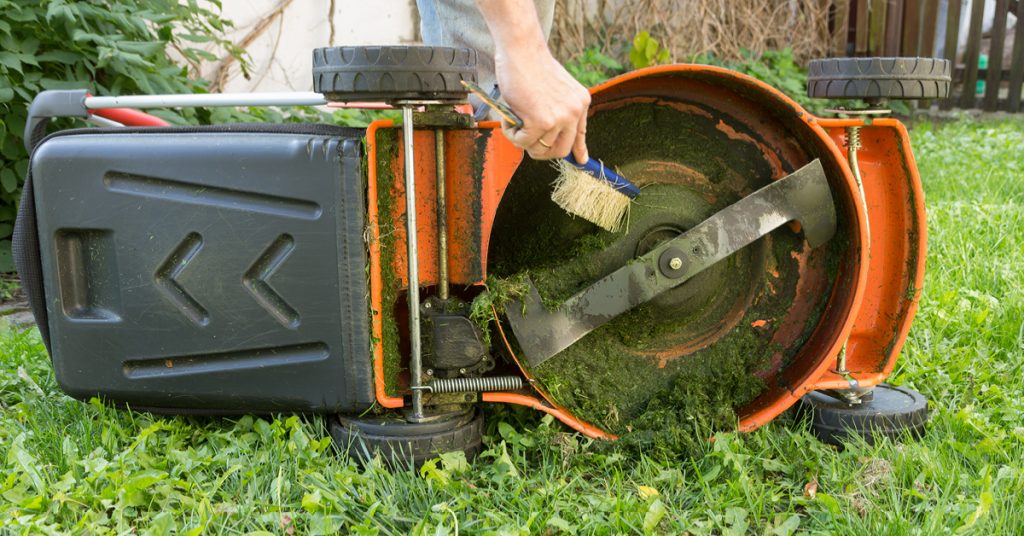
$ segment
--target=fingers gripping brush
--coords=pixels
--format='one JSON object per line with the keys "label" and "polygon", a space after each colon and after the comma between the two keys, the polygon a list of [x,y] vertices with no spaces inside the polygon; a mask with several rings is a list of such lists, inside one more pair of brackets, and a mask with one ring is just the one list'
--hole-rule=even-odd
{"label": "fingers gripping brush", "polygon": [[[553,184],[552,200],[566,212],[583,218],[611,232],[616,232],[621,228],[628,215],[630,202],[639,195],[640,191],[638,187],[597,159],[591,158],[581,165],[571,153],[556,163],[559,175]],[[484,93],[482,89],[471,83],[463,80],[462,84],[486,104],[495,110],[502,119],[516,128],[523,128],[523,122],[508,106],[497,100],[497,88],[490,94]]]}

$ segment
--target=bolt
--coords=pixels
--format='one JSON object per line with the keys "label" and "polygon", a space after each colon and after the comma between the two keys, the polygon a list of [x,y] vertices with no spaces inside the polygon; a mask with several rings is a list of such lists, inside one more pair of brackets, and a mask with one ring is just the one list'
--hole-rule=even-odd
{"label": "bolt", "polygon": [[460,368],[459,371],[460,374],[464,374],[466,373],[466,369],[464,368]]}
{"label": "bolt", "polygon": [[674,257],[669,261],[669,265],[672,270],[678,270],[682,267],[683,263],[682,259],[678,257]]}
{"label": "bolt", "polygon": [[435,372],[431,369],[427,369],[426,371],[426,375],[428,376],[432,376],[434,373]]}
{"label": "bolt", "polygon": [[425,302],[423,305],[424,308],[426,309],[430,309],[431,307],[431,303],[429,302]]}

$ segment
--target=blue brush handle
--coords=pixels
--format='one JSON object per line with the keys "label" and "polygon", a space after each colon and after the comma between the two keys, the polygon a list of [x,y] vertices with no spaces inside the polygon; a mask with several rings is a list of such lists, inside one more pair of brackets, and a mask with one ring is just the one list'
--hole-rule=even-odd
{"label": "blue brush handle", "polygon": [[640,189],[631,182],[595,158],[589,158],[585,164],[579,164],[571,152],[564,160],[600,180],[605,180],[617,191],[627,196],[631,199],[635,199],[640,194]]}

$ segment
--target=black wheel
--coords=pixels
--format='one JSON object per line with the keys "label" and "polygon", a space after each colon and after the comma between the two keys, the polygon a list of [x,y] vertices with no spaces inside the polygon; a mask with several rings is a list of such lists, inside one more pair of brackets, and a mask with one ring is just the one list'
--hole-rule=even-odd
{"label": "black wheel", "polygon": [[351,416],[339,416],[330,419],[330,432],[338,447],[361,463],[365,463],[379,453],[387,464],[402,467],[412,466],[418,467],[427,460],[445,452],[462,451],[469,460],[480,452],[483,432],[483,414],[475,407],[465,411],[453,413],[433,421],[422,423],[409,423],[400,414],[392,413],[382,416],[357,417]]}
{"label": "black wheel", "polygon": [[887,437],[896,441],[906,437],[918,438],[923,434],[928,417],[927,400],[922,394],[907,388],[881,384],[873,389],[871,398],[857,405],[852,405],[821,392],[810,392],[799,401],[800,409],[812,419],[812,428],[819,439],[829,444],[838,445],[854,434],[861,436],[870,444],[874,443],[876,437]]}
{"label": "black wheel", "polygon": [[344,46],[313,49],[313,79],[314,91],[321,93],[330,101],[366,100],[370,101],[423,100],[460,101],[465,99],[467,92],[461,84],[462,80],[476,82],[477,53],[474,49],[432,46]]}
{"label": "black wheel", "polygon": [[951,66],[948,60],[933,58],[870,57],[866,58],[832,58],[812,60],[809,65],[807,95],[813,98],[893,99],[925,99],[944,98],[948,96],[951,77]]}

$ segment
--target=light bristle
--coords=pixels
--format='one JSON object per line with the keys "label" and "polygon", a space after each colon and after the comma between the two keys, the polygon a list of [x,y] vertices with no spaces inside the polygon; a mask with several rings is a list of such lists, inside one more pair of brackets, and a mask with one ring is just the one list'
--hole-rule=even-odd
{"label": "light bristle", "polygon": [[609,183],[586,172],[564,161],[558,161],[556,165],[560,173],[553,186],[552,200],[565,211],[583,218],[611,232],[617,232],[626,219],[631,201],[629,197],[614,189]]}

